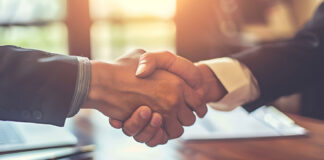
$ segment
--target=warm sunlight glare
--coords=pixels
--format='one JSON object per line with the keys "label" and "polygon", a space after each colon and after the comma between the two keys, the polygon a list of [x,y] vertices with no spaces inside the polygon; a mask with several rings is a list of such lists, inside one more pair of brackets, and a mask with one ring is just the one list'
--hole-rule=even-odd
{"label": "warm sunlight glare", "polygon": [[93,16],[98,17],[104,17],[111,16],[111,14],[115,14],[113,15],[119,14],[125,16],[133,17],[142,16],[156,16],[162,18],[168,19],[173,17],[175,13],[176,4],[176,0],[92,0],[91,6]]}

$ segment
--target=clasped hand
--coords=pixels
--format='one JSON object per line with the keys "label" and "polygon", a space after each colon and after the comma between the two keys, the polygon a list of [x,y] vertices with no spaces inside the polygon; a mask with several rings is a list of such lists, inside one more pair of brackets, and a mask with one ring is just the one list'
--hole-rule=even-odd
{"label": "clasped hand", "polygon": [[159,144],[165,144],[170,139],[177,138],[183,134],[183,126],[189,126],[194,123],[196,118],[193,111],[201,118],[208,112],[205,103],[218,100],[224,93],[224,89],[220,91],[221,86],[217,79],[206,65],[195,65],[191,62],[183,58],[167,52],[151,53],[146,53],[142,50],[137,50],[117,60],[114,64],[102,62],[92,61],[92,67],[90,91],[86,102],[83,108],[93,108],[98,110],[110,118],[110,124],[116,128],[122,128],[124,133],[129,136],[133,136],[136,141],[145,143],[149,146],[155,146]]}

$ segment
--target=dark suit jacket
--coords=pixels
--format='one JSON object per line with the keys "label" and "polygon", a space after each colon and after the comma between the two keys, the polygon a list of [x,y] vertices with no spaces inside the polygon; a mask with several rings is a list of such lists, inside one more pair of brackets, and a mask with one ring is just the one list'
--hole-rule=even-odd
{"label": "dark suit jacket", "polygon": [[297,33],[292,39],[275,43],[263,45],[233,56],[247,66],[252,72],[258,81],[261,92],[260,98],[254,102],[244,105],[248,110],[252,110],[259,106],[276,99],[281,96],[293,93],[307,87],[314,86],[318,86],[322,83],[324,83],[324,11],[324,4],[321,4],[312,19],[306,24],[304,28]]}
{"label": "dark suit jacket", "polygon": [[78,68],[78,60],[74,57],[72,57],[48,53],[36,50],[31,50],[10,46],[1,46],[0,49],[0,120],[5,120],[31,122],[51,124],[60,126],[64,125],[64,123],[69,111],[75,87]]}

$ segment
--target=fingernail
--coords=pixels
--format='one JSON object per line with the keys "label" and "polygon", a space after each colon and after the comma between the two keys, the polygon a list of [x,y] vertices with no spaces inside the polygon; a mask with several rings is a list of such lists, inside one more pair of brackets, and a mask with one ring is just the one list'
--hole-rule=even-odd
{"label": "fingernail", "polygon": [[146,120],[150,118],[150,113],[146,110],[142,110],[140,113],[141,118],[145,120]]}
{"label": "fingernail", "polygon": [[139,65],[136,72],[136,76],[137,76],[143,73],[144,72],[145,64],[139,64]]}

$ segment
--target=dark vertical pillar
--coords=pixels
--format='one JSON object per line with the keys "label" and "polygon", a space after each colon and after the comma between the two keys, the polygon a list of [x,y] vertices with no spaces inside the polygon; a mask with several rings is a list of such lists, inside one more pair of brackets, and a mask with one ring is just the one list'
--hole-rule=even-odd
{"label": "dark vertical pillar", "polygon": [[243,48],[240,43],[240,40],[231,38],[225,35],[224,24],[225,20],[224,14],[221,10],[220,0],[177,0],[177,9],[175,19],[177,29],[176,38],[177,53],[180,55],[193,61],[197,61],[206,59],[210,59],[218,57],[228,56],[230,54],[235,53],[239,51]]}
{"label": "dark vertical pillar", "polygon": [[66,0],[67,4],[67,17],[66,21],[68,30],[69,51],[71,55],[76,55],[91,58],[91,50],[90,31],[91,23],[90,15],[89,0]]}
{"label": "dark vertical pillar", "polygon": [[212,8],[214,0],[177,0],[177,8],[176,12],[175,21],[177,29],[176,38],[177,54],[178,54],[193,61],[198,61],[202,59],[208,59],[212,57],[211,49],[216,37],[214,32],[217,32],[217,20],[213,19],[213,10]]}

